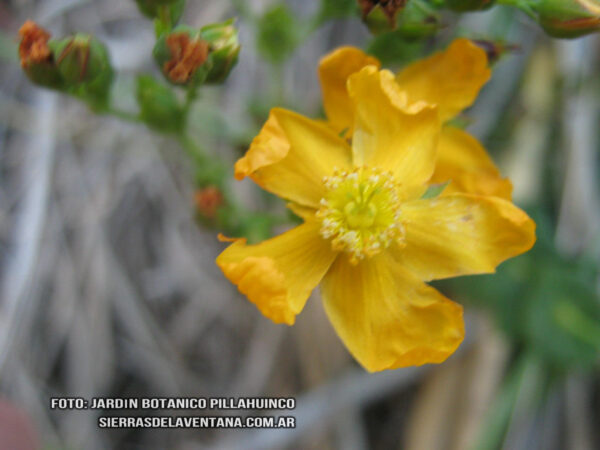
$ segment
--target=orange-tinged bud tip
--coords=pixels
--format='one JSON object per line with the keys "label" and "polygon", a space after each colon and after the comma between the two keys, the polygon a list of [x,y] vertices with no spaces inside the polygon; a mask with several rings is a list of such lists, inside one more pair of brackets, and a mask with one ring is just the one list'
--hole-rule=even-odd
{"label": "orange-tinged bud tip", "polygon": [[195,195],[195,202],[198,212],[203,216],[210,219],[214,218],[218,209],[223,203],[223,196],[220,190],[214,186],[208,186],[197,191]]}
{"label": "orange-tinged bud tip", "polygon": [[52,54],[48,45],[48,41],[50,37],[50,33],[40,27],[33,21],[27,20],[22,26],[19,31],[21,39],[19,50],[20,61],[23,68],[27,68],[32,64],[37,63],[48,62],[52,60]]}
{"label": "orange-tinged bud tip", "polygon": [[187,33],[174,33],[167,37],[166,43],[171,53],[171,59],[164,64],[163,70],[170,80],[175,83],[186,83],[198,68],[204,64],[208,56],[209,46],[205,41],[198,39],[191,40]]}

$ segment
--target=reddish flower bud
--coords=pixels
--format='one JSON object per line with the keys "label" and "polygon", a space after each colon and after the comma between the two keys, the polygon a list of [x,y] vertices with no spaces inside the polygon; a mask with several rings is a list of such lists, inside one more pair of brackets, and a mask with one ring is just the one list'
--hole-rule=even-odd
{"label": "reddish flower bud", "polygon": [[164,64],[163,70],[174,83],[184,83],[188,81],[193,73],[206,61],[208,54],[208,45],[205,41],[199,40],[191,40],[188,35],[182,33],[169,35],[166,41],[172,55],[171,59]]}
{"label": "reddish flower bud", "polygon": [[59,88],[62,83],[61,77],[55,64],[53,54],[48,44],[50,37],[50,33],[44,29],[38,26],[34,21],[27,20],[19,30],[19,35],[21,39],[19,46],[19,55],[21,66],[27,75],[34,83],[48,87]]}
{"label": "reddish flower bud", "polygon": [[195,194],[195,202],[198,212],[204,217],[210,219],[214,219],[218,209],[223,203],[224,199],[220,190],[214,186],[209,186],[198,190]]}
{"label": "reddish flower bud", "polygon": [[22,68],[27,68],[34,64],[47,63],[52,63],[52,54],[48,45],[48,41],[50,37],[50,33],[40,27],[33,21],[27,20],[22,26],[19,31],[21,39],[19,47],[19,54]]}
{"label": "reddish flower bud", "polygon": [[176,84],[201,83],[205,80],[208,72],[211,66],[209,59],[209,44],[203,39],[200,31],[186,26],[179,26],[173,32],[161,36],[154,48],[154,55],[157,62],[166,78],[171,82]]}

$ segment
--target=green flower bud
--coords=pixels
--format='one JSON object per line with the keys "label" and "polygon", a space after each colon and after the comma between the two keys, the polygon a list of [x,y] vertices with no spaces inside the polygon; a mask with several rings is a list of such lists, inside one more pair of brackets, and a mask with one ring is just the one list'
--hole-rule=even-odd
{"label": "green flower bud", "polygon": [[136,0],[139,10],[146,16],[153,19],[160,18],[163,13],[161,8],[167,7],[167,11],[169,15],[168,20],[173,24],[177,23],[182,16],[185,5],[185,0]]}
{"label": "green flower bud", "polygon": [[73,86],[85,83],[92,83],[100,78],[107,72],[112,72],[107,50],[103,44],[95,38],[86,34],[76,34],[76,35],[57,41],[51,42],[51,46],[56,56],[56,63],[63,78],[68,85]]}
{"label": "green flower bud", "polygon": [[136,96],[140,110],[140,118],[150,127],[160,132],[173,133],[180,132],[184,126],[184,112],[176,97],[172,89],[156,81],[150,76],[144,75],[137,78]]}
{"label": "green flower bud", "polygon": [[33,82],[39,85],[50,88],[59,89],[63,88],[63,81],[59,71],[55,63],[54,55],[49,45],[50,34],[45,30],[33,22],[28,20],[23,25],[20,29],[19,33],[21,40],[19,46],[19,54],[21,66],[26,74]]}
{"label": "green flower bud", "polygon": [[91,108],[101,111],[106,107],[109,101],[109,95],[113,77],[113,73],[107,49],[98,39],[86,34],[77,34],[73,36],[49,43],[54,53],[57,66],[65,85],[65,89],[71,94],[76,96],[87,102]]}
{"label": "green flower bud", "polygon": [[378,34],[396,29],[397,16],[399,12],[403,10],[408,0],[358,0],[358,4],[361,10],[363,21],[373,34]]}
{"label": "green flower bud", "polygon": [[206,79],[206,83],[219,83],[225,80],[237,62],[239,53],[241,48],[238,38],[238,31],[234,25],[234,19],[231,19],[221,23],[211,24],[201,28],[202,37],[209,43],[209,49],[212,62],[212,67],[209,72]]}
{"label": "green flower bud", "polygon": [[492,6],[495,2],[495,0],[446,0],[446,4],[450,9],[461,12],[474,11],[483,10],[487,9]]}
{"label": "green flower bud", "polygon": [[540,24],[549,35],[561,38],[574,38],[598,31],[600,30],[600,1],[596,0],[539,0],[530,5],[538,14],[538,19]]}
{"label": "green flower bud", "polygon": [[205,81],[212,66],[212,60],[209,54],[209,43],[204,40],[201,31],[184,25],[175,28],[172,32],[163,34],[158,40],[154,48],[153,53],[155,60],[161,69],[165,77],[172,83],[181,85],[200,84]]}

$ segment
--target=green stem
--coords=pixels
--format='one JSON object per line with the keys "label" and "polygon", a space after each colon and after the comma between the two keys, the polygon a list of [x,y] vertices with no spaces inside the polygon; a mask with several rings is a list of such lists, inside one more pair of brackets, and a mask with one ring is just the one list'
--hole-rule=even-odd
{"label": "green stem", "polygon": [[198,145],[195,141],[190,135],[186,133],[177,137],[181,145],[189,156],[198,164],[202,164],[206,163],[209,159],[208,155],[202,147]]}
{"label": "green stem", "polygon": [[188,88],[185,102],[183,106],[183,114],[187,121],[187,119],[190,109],[194,102],[198,97],[198,93],[197,86],[193,84]]}
{"label": "green stem", "polygon": [[171,19],[171,13],[169,5],[166,5],[158,7],[158,16],[155,20],[155,33],[157,40],[163,33],[167,33],[171,31],[173,26]]}

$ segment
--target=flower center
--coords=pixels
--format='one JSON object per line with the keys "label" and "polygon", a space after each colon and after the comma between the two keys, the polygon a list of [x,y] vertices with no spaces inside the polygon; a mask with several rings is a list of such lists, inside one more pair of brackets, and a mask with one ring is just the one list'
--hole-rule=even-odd
{"label": "flower center", "polygon": [[325,177],[323,181],[327,190],[326,196],[320,200],[321,206],[317,214],[322,223],[320,234],[326,239],[332,239],[332,248],[337,251],[345,251],[350,254],[352,263],[356,264],[360,260],[374,255],[391,245],[394,240],[402,242],[404,233],[399,219],[400,211],[396,184],[391,173],[365,167],[359,167],[350,172],[335,170],[333,176]]}

